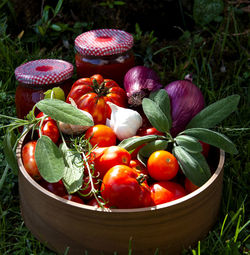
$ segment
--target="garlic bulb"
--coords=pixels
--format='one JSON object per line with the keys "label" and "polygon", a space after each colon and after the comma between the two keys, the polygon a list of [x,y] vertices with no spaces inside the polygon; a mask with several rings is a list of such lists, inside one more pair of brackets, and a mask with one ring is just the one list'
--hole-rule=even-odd
{"label": "garlic bulb", "polygon": [[138,129],[141,127],[142,123],[142,118],[140,114],[136,111],[131,109],[120,107],[110,102],[107,102],[110,107],[112,111],[110,120],[108,119],[107,118],[106,124],[112,128],[116,135],[119,140],[122,140],[133,136],[136,135]]}
{"label": "garlic bulb", "polygon": [[[59,128],[64,134],[73,135],[77,135],[82,133],[88,129],[89,127],[90,126],[75,125],[62,122],[59,122],[58,124]],[[93,118],[91,114],[86,111],[84,111],[79,109],[80,111],[91,119],[93,120]],[[77,107],[73,99],[71,98],[69,98],[70,101],[73,106],[77,108]]]}

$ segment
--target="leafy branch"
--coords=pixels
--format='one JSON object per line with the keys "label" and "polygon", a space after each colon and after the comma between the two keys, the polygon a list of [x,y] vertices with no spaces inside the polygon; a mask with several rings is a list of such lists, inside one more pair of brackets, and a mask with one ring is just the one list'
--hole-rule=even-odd
{"label": "leafy branch", "polygon": [[185,130],[181,132],[174,138],[171,135],[170,131],[172,123],[170,101],[167,92],[163,89],[150,93],[149,98],[144,98],[142,102],[143,110],[149,121],[157,130],[163,132],[165,136],[152,135],[125,139],[118,145],[128,150],[132,150],[143,144],[147,144],[138,151],[138,158],[145,166],[150,155],[157,150],[171,150],[177,159],[180,166],[183,172],[190,181],[196,185],[200,186],[203,184],[210,178],[211,174],[210,170],[205,158],[202,154],[202,147],[199,141],[201,141],[221,149],[229,153],[236,154],[237,150],[233,142],[224,135],[209,129],[210,128],[214,127],[236,110],[240,99],[239,95],[233,95],[220,100],[208,106],[198,113],[188,124]]}
{"label": "leafy branch", "polygon": [[[29,113],[24,120],[3,115],[1,116],[12,120],[12,122],[2,128],[7,127],[8,129],[5,136],[5,147],[4,152],[8,166],[14,170],[17,174],[18,169],[15,151],[17,144],[21,138],[29,132],[32,131],[32,137],[35,130],[39,131],[40,137],[38,138],[35,153],[35,159],[41,176],[48,182],[56,182],[64,177],[66,183],[69,177],[67,176],[67,167],[71,167],[76,166],[70,160],[70,151],[67,147],[61,132],[60,131],[63,142],[61,149],[57,147],[49,137],[42,135],[41,131],[42,121],[49,116],[53,118],[57,121],[62,121],[62,122],[76,125],[91,126],[95,123],[91,119],[74,106],[57,99],[45,99],[38,102]],[[12,131],[21,127],[24,127],[22,134],[18,137],[14,137],[14,132]],[[44,116],[40,118],[36,118],[35,113],[36,108],[43,112]],[[68,192],[71,193],[80,186],[75,187],[75,184],[66,186],[68,187]],[[79,174],[75,179],[79,177],[78,184],[80,181]]]}

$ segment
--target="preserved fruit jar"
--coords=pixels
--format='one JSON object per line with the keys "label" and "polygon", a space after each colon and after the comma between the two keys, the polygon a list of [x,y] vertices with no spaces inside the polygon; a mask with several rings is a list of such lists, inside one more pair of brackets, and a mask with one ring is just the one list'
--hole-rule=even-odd
{"label": "preserved fruit jar", "polygon": [[123,79],[127,71],[135,65],[134,60],[134,55],[132,51],[133,43],[133,36],[130,34],[122,30],[112,29],[100,29],[96,30],[92,30],[84,33],[76,37],[75,42],[75,51],[76,49],[75,59],[76,67],[78,78],[82,78],[89,77],[95,74],[101,74],[102,76],[115,81],[119,84],[119,86],[123,87]]}
{"label": "preserved fruit jar", "polygon": [[44,98],[44,92],[55,87],[59,87],[62,88],[66,97],[69,92],[73,83],[72,81],[73,69],[73,65],[67,61],[55,59],[42,59],[40,60],[36,60],[25,63],[16,68],[15,73],[16,80],[18,81],[18,85],[16,89],[15,100],[17,117],[22,119],[26,116],[36,103]]}

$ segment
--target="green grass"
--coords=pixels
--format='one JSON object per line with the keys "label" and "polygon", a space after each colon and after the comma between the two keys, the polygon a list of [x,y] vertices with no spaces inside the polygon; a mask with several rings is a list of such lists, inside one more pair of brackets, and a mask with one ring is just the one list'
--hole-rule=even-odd
{"label": "green grass", "polygon": [[[138,26],[134,33],[136,40],[135,51],[138,63],[144,63],[154,68],[161,77],[163,84],[179,79],[183,79],[187,73],[194,73],[194,83],[201,88],[207,103],[211,103],[229,95],[238,93],[241,97],[238,111],[225,120],[217,129],[229,137],[237,146],[239,153],[234,156],[227,154],[224,169],[224,177],[222,202],[218,220],[205,239],[200,241],[192,248],[182,252],[186,255],[211,254],[229,255],[248,254],[250,249],[249,236],[249,202],[248,198],[249,190],[250,150],[250,122],[250,88],[249,83],[250,79],[249,60],[249,39],[245,31],[246,20],[233,8],[229,8],[224,14],[223,18],[220,22],[201,27],[196,27],[191,31],[183,31],[183,35],[175,40],[158,40],[151,31],[143,33]],[[15,116],[15,106],[14,97],[16,84],[13,70],[20,64],[33,59],[52,57],[62,58],[73,62],[73,48],[65,49],[58,44],[53,49],[46,44],[46,40],[34,43],[26,43],[23,38],[19,39],[8,30],[6,14],[2,13],[0,19],[0,113]],[[17,176],[8,169],[7,176],[0,192],[0,255],[15,254],[55,254],[36,240],[25,226],[20,214]],[[0,179],[6,167],[3,152],[3,139],[4,131],[1,129],[0,148]],[[6,120],[0,119],[1,125],[6,124]]]}

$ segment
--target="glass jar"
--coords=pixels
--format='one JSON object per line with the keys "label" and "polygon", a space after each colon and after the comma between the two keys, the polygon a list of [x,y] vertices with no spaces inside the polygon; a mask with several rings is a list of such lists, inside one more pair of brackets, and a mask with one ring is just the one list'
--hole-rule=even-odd
{"label": "glass jar", "polygon": [[52,59],[42,59],[28,62],[17,67],[15,71],[15,76],[18,83],[16,90],[15,98],[16,110],[17,117],[22,119],[26,116],[36,103],[44,98],[44,92],[55,87],[59,87],[63,89],[66,97],[69,92],[73,83],[72,79],[73,71],[73,65],[70,63],[62,60]]}
{"label": "glass jar", "polygon": [[78,78],[82,78],[89,77],[95,74],[101,74],[104,78],[108,79],[112,79],[118,83],[123,88],[123,79],[127,71],[132,68],[135,64],[134,59],[134,55],[132,51],[133,41],[133,36],[125,31],[114,29],[101,29],[97,30],[92,30],[84,33],[75,38],[75,48],[76,52],[75,57],[75,61],[77,73]]}

